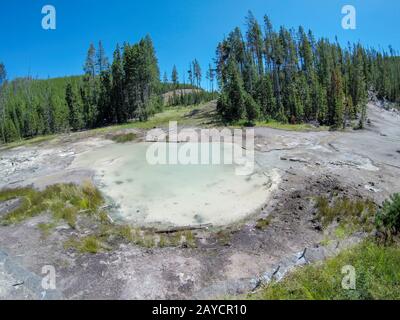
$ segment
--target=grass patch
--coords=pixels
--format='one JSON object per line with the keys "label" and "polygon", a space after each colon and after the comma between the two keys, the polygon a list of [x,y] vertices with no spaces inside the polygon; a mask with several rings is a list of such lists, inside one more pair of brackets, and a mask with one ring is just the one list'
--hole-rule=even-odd
{"label": "grass patch", "polygon": [[270,224],[271,220],[268,216],[267,218],[259,219],[256,223],[256,229],[261,230],[265,230]]}
{"label": "grass patch", "polygon": [[360,229],[367,231],[371,231],[374,227],[374,218],[376,210],[376,205],[372,200],[366,199],[351,200],[345,197],[335,198],[330,202],[327,197],[318,197],[316,200],[317,217],[321,222],[324,228],[326,227],[336,220],[343,229],[337,232],[346,232],[345,229],[349,231],[351,227]]}
{"label": "grass patch", "polygon": [[53,223],[40,223],[38,226],[38,227],[42,234],[42,237],[48,237],[51,233],[56,224]]}
{"label": "grass patch", "polygon": [[124,124],[94,129],[86,132],[87,135],[104,134],[111,133],[119,130],[130,129],[148,129],[168,127],[170,121],[177,121],[178,125],[193,126],[203,126],[215,123],[215,120],[213,116],[214,108],[210,107],[210,103],[204,103],[199,105],[166,107],[163,111],[157,113],[146,121],[134,121]]}
{"label": "grass patch", "polygon": [[21,222],[27,219],[38,215],[45,212],[50,211],[56,221],[63,220],[67,222],[74,229],[76,225],[77,215],[81,213],[92,215],[96,213],[98,209],[104,202],[102,195],[90,182],[84,182],[82,186],[78,186],[73,184],[59,184],[48,186],[44,191],[38,191],[32,188],[11,189],[0,191],[0,201],[5,201],[18,198],[22,199],[22,204],[18,208],[4,216],[0,221],[1,225],[8,225]]}
{"label": "grass patch", "polygon": [[136,139],[137,138],[136,134],[132,133],[129,133],[125,134],[119,134],[112,137],[111,140],[112,140],[117,143],[123,143],[130,142]]}
{"label": "grass patch", "polygon": [[[255,294],[249,295],[249,299],[283,300],[287,299],[294,300],[302,299],[313,300],[353,299],[357,300],[362,299],[400,299],[400,248],[397,246],[385,246],[379,245],[372,241],[368,240],[354,248],[342,252],[337,256],[328,260],[321,264],[315,264],[299,268],[291,273],[280,282],[273,282],[268,285]],[[344,276],[341,271],[345,265],[350,265],[355,268],[356,276],[356,288],[352,290],[343,289],[341,284]]]}
{"label": "grass patch", "polygon": [[[322,126],[316,127],[306,123],[296,124],[294,124],[282,123],[275,120],[271,120],[269,121],[257,121],[251,126],[260,127],[266,127],[280,130],[291,131],[309,132],[310,131],[328,131],[330,127],[326,126]],[[249,125],[246,120],[242,120],[234,124],[230,127],[237,128],[245,127],[249,126]]]}
{"label": "grass patch", "polygon": [[84,182],[81,186],[70,184],[59,184],[47,187],[43,192],[31,188],[9,189],[0,191],[0,202],[18,198],[22,200],[20,206],[0,219],[0,225],[9,225],[19,223],[25,220],[43,213],[48,212],[52,214],[53,221],[49,223],[40,223],[38,227],[44,237],[49,235],[58,222],[64,221],[72,228],[77,228],[78,218],[81,214],[89,219],[92,231],[84,237],[72,237],[64,243],[65,248],[72,248],[82,253],[96,253],[105,249],[109,249],[122,242],[129,243],[149,248],[174,246],[191,247],[196,247],[196,238],[192,231],[182,231],[166,235],[158,235],[151,229],[141,229],[133,228],[128,225],[121,225],[112,223],[107,214],[102,208],[104,200],[98,189],[89,182]]}
{"label": "grass patch", "polygon": [[80,239],[72,238],[64,242],[64,248],[67,249],[73,249],[78,251],[81,253],[86,253],[95,254],[99,252],[102,248],[102,244],[101,243],[97,237],[92,235],[90,235]]}
{"label": "grass patch", "polygon": [[79,251],[83,253],[98,253],[101,247],[100,243],[96,237],[92,236],[88,236],[84,238],[83,238],[79,247]]}
{"label": "grass patch", "polygon": [[49,141],[55,138],[58,135],[47,135],[43,136],[38,136],[33,138],[23,139],[12,142],[6,144],[0,145],[0,149],[10,149],[22,146],[29,146],[37,144],[44,142]]}

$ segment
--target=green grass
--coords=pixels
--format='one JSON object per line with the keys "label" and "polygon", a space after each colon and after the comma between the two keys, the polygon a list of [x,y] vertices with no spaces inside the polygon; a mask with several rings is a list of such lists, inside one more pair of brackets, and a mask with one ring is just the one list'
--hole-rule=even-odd
{"label": "green grass", "polygon": [[48,237],[51,233],[56,224],[53,223],[40,223],[38,226],[38,227],[41,232],[43,237]]}
{"label": "green grass", "polygon": [[101,243],[97,237],[92,235],[90,235],[83,238],[79,239],[72,238],[64,242],[64,248],[68,250],[72,248],[73,249],[78,251],[81,253],[86,253],[95,254],[101,251],[102,247]]}
{"label": "green grass", "polygon": [[0,150],[3,149],[9,149],[18,147],[23,146],[29,146],[49,141],[57,137],[57,135],[47,135],[43,136],[38,136],[33,138],[25,139],[18,140],[13,142],[1,145],[0,143]]}
{"label": "green grass", "polygon": [[277,121],[273,120],[267,122],[263,121],[258,121],[256,122],[256,126],[262,127],[266,127],[283,130],[290,131],[326,131],[330,128],[326,126],[322,126],[316,127],[309,124],[304,123],[300,124],[295,124],[281,123]]}
{"label": "green grass", "polygon": [[96,213],[98,209],[104,202],[103,198],[99,191],[89,182],[84,182],[81,187],[73,184],[58,184],[47,187],[44,191],[39,191],[32,188],[10,189],[0,191],[0,201],[5,201],[18,198],[22,199],[22,204],[13,211],[9,213],[0,220],[1,225],[8,225],[21,222],[27,219],[48,211],[52,213],[55,220],[65,220],[70,226],[74,228],[76,224],[77,214],[82,213],[90,215]]}
{"label": "green grass", "polygon": [[374,227],[374,222],[376,210],[376,206],[373,201],[366,199],[359,199],[353,200],[343,197],[334,198],[331,202],[325,197],[318,197],[316,200],[317,217],[321,222],[324,228],[326,227],[336,220],[343,229],[337,232],[346,233],[346,230],[350,232],[358,228],[367,231],[371,231]]}
{"label": "green grass", "polygon": [[[368,240],[354,248],[342,252],[337,256],[329,259],[322,263],[300,267],[286,276],[282,281],[269,284],[256,293],[248,296],[248,299],[282,300],[291,299],[323,300],[344,299],[400,299],[400,248],[397,246],[382,246]],[[356,290],[351,290],[343,289],[341,284],[344,276],[341,271],[345,265],[350,265],[355,268],[356,276]]]}
{"label": "green grass", "polygon": [[129,133],[125,134],[119,134],[112,137],[111,140],[112,140],[117,143],[123,143],[130,142],[136,139],[137,137],[137,135],[133,133]]}
{"label": "green grass", "polygon": [[58,184],[50,186],[41,192],[31,188],[9,189],[0,191],[0,202],[18,198],[23,201],[20,206],[0,219],[0,224],[5,226],[20,223],[25,220],[46,212],[52,213],[52,221],[37,225],[43,237],[47,237],[60,221],[64,221],[72,228],[76,228],[79,215],[87,217],[93,226],[92,232],[84,237],[74,236],[67,240],[65,244],[65,248],[74,248],[82,253],[96,253],[104,249],[111,248],[121,242],[129,243],[150,248],[157,247],[174,247],[178,246],[189,247],[196,247],[196,237],[192,231],[181,231],[165,235],[158,235],[151,229],[143,229],[133,228],[128,225],[121,225],[110,222],[107,214],[102,208],[104,200],[98,189],[91,182],[85,182],[81,185],[67,184]]}
{"label": "green grass", "polygon": [[267,217],[268,218],[259,219],[256,223],[256,228],[260,230],[264,230],[270,225],[271,219]]}
{"label": "green grass", "polygon": [[325,131],[329,130],[329,127],[325,126],[316,127],[309,124],[304,123],[298,124],[294,124],[282,123],[275,120],[263,121],[257,121],[251,125],[245,120],[242,120],[232,125],[229,126],[233,128],[238,128],[250,126],[259,127],[266,127],[280,130],[291,131],[307,132],[314,131]]}
{"label": "green grass", "polygon": [[164,128],[168,127],[170,121],[177,121],[178,125],[193,126],[203,126],[213,122],[212,114],[214,110],[210,105],[210,103],[202,103],[204,104],[189,106],[179,106],[167,107],[162,111],[149,118],[147,121],[135,121],[124,124],[94,129],[86,132],[86,134],[102,134],[111,133],[119,130],[128,129],[143,129]]}

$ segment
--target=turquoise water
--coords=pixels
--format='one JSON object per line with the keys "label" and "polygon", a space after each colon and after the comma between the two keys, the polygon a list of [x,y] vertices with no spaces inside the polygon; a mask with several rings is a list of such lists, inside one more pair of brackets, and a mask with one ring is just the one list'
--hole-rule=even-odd
{"label": "turquoise water", "polygon": [[[127,144],[112,144],[80,155],[74,162],[75,167],[88,167],[94,169],[96,173],[96,180],[101,190],[118,205],[118,217],[133,224],[140,225],[175,225],[179,226],[209,223],[216,225],[228,224],[241,219],[252,213],[264,204],[268,197],[271,184],[277,176],[260,172],[256,172],[249,176],[238,176],[235,171],[236,166],[232,164],[204,165],[171,165],[149,164],[146,157],[150,143],[129,143]],[[183,144],[179,144],[178,148],[182,148]]]}

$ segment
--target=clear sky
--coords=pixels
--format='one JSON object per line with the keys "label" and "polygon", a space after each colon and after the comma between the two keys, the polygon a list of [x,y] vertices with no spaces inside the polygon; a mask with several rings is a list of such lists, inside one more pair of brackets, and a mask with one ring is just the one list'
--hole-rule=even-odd
{"label": "clear sky", "polygon": [[[391,44],[396,50],[400,50],[400,0],[195,0],[28,0],[0,0],[0,60],[5,63],[10,79],[20,76],[29,75],[42,78],[81,74],[84,60],[90,42],[96,42],[101,39],[110,58],[117,42],[134,42],[149,33],[153,39],[159,60],[161,75],[166,71],[170,75],[173,64],[177,65],[180,76],[193,58],[197,58],[204,69],[214,57],[217,43],[236,26],[243,27],[248,9],[262,22],[263,14],[268,14],[277,29],[282,24],[289,28],[302,25],[307,29],[312,29],[316,36],[323,36],[332,39],[337,35],[341,43],[360,41],[365,45],[386,48]],[[357,11],[357,30],[344,30],[341,26],[341,8],[347,4],[353,5]],[[55,6],[57,13],[57,30],[43,30],[41,26],[42,15],[41,10],[46,3]]]}

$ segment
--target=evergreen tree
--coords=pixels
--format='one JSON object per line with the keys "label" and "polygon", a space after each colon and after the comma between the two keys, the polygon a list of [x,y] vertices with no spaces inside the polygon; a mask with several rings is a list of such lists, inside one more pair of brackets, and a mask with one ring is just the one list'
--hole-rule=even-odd
{"label": "evergreen tree", "polygon": [[83,121],[81,113],[81,108],[78,101],[77,95],[74,91],[72,85],[69,83],[66,88],[66,94],[65,98],[67,106],[68,106],[69,114],[69,127],[73,129],[74,131],[79,130],[83,128]]}
{"label": "evergreen tree", "polygon": [[248,124],[253,125],[255,120],[259,119],[260,115],[260,109],[259,105],[255,102],[251,95],[247,93],[245,93],[244,101],[246,114],[246,118],[248,122]]}
{"label": "evergreen tree", "polygon": [[264,50],[263,41],[263,37],[260,26],[250,10],[246,19],[247,21],[247,43],[250,53],[252,61],[254,61],[256,68],[258,72],[258,77],[262,77],[264,74],[264,69],[263,54]]}
{"label": "evergreen tree", "polygon": [[201,68],[199,63],[196,58],[193,62],[193,74],[194,80],[196,84],[197,88],[199,88],[201,87],[202,73]]}
{"label": "evergreen tree", "polygon": [[109,64],[107,56],[106,56],[104,48],[101,41],[99,41],[98,48],[96,55],[96,64],[97,74],[99,75],[104,71],[105,71],[109,68]]}
{"label": "evergreen tree", "polygon": [[344,105],[344,98],[341,72],[337,66],[331,73],[331,84],[328,97],[328,115],[329,123],[332,127],[336,129],[342,126],[344,119],[343,115]]}
{"label": "evergreen tree", "polygon": [[90,44],[90,46],[87,53],[87,57],[85,62],[84,69],[85,74],[93,78],[95,77],[96,73],[96,59],[95,61],[96,52],[95,48],[93,44]]}
{"label": "evergreen tree", "polygon": [[191,86],[194,86],[194,74],[192,66],[192,63],[190,63],[189,66],[188,75],[189,82]]}
{"label": "evergreen tree", "polygon": [[[297,31],[280,26],[279,31],[275,31],[269,18],[264,16],[264,33],[250,11],[246,19],[247,30],[245,41],[239,28],[235,28],[217,47],[216,67],[218,83],[221,90],[220,106],[229,105],[228,92],[232,78],[232,63],[235,65],[244,90],[249,94],[260,108],[260,117],[267,120],[272,119],[294,123],[315,121],[333,128],[341,128],[349,121],[359,120],[359,126],[363,127],[366,119],[368,91],[377,91],[378,98],[400,103],[400,57],[391,49],[390,54],[364,48],[359,44],[343,49],[337,41],[333,42],[323,38],[317,41],[310,30],[307,34],[301,26]],[[227,116],[227,121],[231,121],[231,114],[221,107],[222,116]]]}
{"label": "evergreen tree", "polygon": [[173,84],[175,88],[177,87],[179,82],[178,73],[176,66],[174,65],[172,70],[171,79]]}
{"label": "evergreen tree", "polygon": [[121,123],[125,123],[128,119],[128,112],[126,108],[125,100],[124,85],[124,68],[119,45],[117,45],[113,55],[113,61],[111,67],[112,78],[111,91],[111,104],[113,111],[114,118],[112,122]]}
{"label": "evergreen tree", "polygon": [[215,73],[214,69],[213,69],[211,64],[210,63],[207,71],[206,76],[206,77],[210,84],[211,93],[212,92],[214,92],[214,85]]}
{"label": "evergreen tree", "polygon": [[243,82],[237,69],[237,67],[233,61],[234,60],[230,60],[227,67],[227,80],[225,84],[221,95],[218,101],[217,106],[217,110],[224,120],[228,122],[232,122],[237,121],[243,118],[246,113],[246,93],[243,87]]}
{"label": "evergreen tree", "polygon": [[6,70],[4,64],[0,62],[0,88],[5,81],[6,81],[7,75]]}
{"label": "evergreen tree", "polygon": [[116,118],[115,108],[113,108],[111,99],[112,93],[112,88],[111,73],[110,69],[106,69],[101,72],[100,77],[100,82],[99,97],[97,105],[98,107],[98,121],[97,125],[104,125],[108,124],[113,123]]}
{"label": "evergreen tree", "polygon": [[256,101],[260,107],[262,115],[264,119],[268,119],[272,117],[275,118],[277,114],[278,110],[276,108],[276,102],[274,98],[272,84],[272,80],[268,74],[259,79],[256,88]]}

